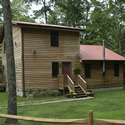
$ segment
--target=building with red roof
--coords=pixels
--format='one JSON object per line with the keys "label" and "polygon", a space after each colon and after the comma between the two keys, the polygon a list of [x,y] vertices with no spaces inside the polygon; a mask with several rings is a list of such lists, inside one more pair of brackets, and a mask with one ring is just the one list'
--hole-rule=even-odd
{"label": "building with red roof", "polygon": [[[82,68],[82,75],[87,82],[88,89],[89,88],[97,88],[108,87],[123,86],[124,82],[123,71],[123,63],[125,60],[125,58],[110,50],[106,48],[105,49],[105,60],[103,57],[103,46],[99,45],[80,45],[80,57]],[[105,71],[103,74],[103,61],[105,65]]]}
{"label": "building with red roof", "polygon": [[[103,60],[103,47],[100,45],[80,45],[80,58],[83,60],[101,60],[99,61]],[[112,51],[107,48],[105,48],[105,60],[108,61],[125,61],[125,58],[116,53]]]}
{"label": "building with red roof", "polygon": [[[30,89],[34,90],[38,89],[41,90],[45,89],[60,90],[66,91],[66,87],[69,91],[78,92],[79,89],[81,94],[81,90],[85,94],[88,88],[95,88],[117,86],[123,86],[123,61],[125,61],[125,58],[117,54],[106,48],[105,49],[105,61],[104,59],[102,46],[94,45],[80,45],[80,37],[79,33],[86,30],[77,28],[58,25],[44,24],[33,23],[17,21],[12,21],[13,38],[14,56],[15,60],[16,78],[16,83],[17,95],[24,96]],[[4,37],[4,28],[0,37],[0,42],[2,45],[2,60],[3,78],[3,82],[6,87],[6,91],[8,87],[7,78],[7,73],[6,50],[6,45]],[[73,72],[75,68],[79,66],[82,69],[81,76],[78,74]]]}

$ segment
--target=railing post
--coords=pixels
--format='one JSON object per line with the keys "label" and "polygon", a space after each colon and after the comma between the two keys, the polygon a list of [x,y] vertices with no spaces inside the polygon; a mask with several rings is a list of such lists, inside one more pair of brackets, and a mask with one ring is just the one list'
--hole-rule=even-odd
{"label": "railing post", "polygon": [[93,125],[93,112],[94,111],[90,110],[88,116],[88,125]]}

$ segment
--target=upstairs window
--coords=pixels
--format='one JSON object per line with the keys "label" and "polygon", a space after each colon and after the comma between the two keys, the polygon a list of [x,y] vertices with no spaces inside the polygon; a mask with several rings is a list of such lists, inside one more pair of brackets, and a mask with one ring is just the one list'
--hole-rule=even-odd
{"label": "upstairs window", "polygon": [[119,64],[114,64],[114,76],[119,76]]}
{"label": "upstairs window", "polygon": [[52,77],[57,77],[57,76],[59,73],[59,66],[58,62],[52,62]]}
{"label": "upstairs window", "polygon": [[51,31],[51,46],[59,46],[59,42],[58,31]]}
{"label": "upstairs window", "polygon": [[85,78],[90,78],[91,76],[91,65],[89,64],[85,64]]}

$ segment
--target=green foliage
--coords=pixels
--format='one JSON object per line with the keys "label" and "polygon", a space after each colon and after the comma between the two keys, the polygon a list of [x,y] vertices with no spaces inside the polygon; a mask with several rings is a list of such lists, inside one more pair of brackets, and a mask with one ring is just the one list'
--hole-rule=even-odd
{"label": "green foliage", "polygon": [[43,90],[38,89],[36,90],[28,89],[30,90],[26,93],[29,94],[33,94],[33,96],[38,97],[42,97],[55,96],[59,96],[60,95],[58,91],[51,90],[47,89]]}
{"label": "green foliage", "polygon": [[80,74],[81,72],[81,68],[82,67],[78,66],[73,68],[73,72],[76,74]]}
{"label": "green foliage", "polygon": [[[18,107],[18,115],[23,116],[35,117],[46,118],[65,119],[79,119],[88,118],[88,112],[89,110],[93,110],[94,112],[94,118],[105,119],[124,120],[125,120],[124,116],[125,112],[125,105],[124,107],[125,102],[124,97],[125,99],[125,93],[124,95],[125,90],[116,90],[114,91],[96,92],[95,93],[95,98],[93,99],[87,100],[83,100],[57,103],[50,104],[46,104],[34,106],[32,105],[33,106]],[[19,121],[20,124],[25,125],[36,125],[36,124],[40,125],[42,123],[29,122],[23,121]],[[0,93],[0,99],[2,104],[5,99],[7,100],[7,94],[1,93]],[[6,114],[7,109],[0,109],[1,113],[2,114]],[[24,100],[29,101],[31,101],[31,99],[19,98],[18,99],[23,101],[24,103]],[[50,123],[44,123],[42,124],[49,125],[53,125]],[[52,97],[47,101],[55,99],[55,97]],[[1,122],[5,120],[1,118],[0,121],[0,123],[3,123]],[[45,97],[41,99],[44,101],[45,101],[46,98]],[[40,99],[36,97],[35,101]],[[59,99],[59,100],[63,98],[61,97],[57,98]],[[24,111],[25,108],[25,113]],[[7,101],[6,102],[7,104]]]}
{"label": "green foliage", "polygon": [[22,0],[12,0],[11,5],[11,12],[12,20],[19,21],[34,22],[36,21],[28,15],[28,11],[30,8],[28,4],[23,4]]}
{"label": "green foliage", "polygon": [[31,89],[29,89],[28,94],[32,94],[33,92],[33,90]]}

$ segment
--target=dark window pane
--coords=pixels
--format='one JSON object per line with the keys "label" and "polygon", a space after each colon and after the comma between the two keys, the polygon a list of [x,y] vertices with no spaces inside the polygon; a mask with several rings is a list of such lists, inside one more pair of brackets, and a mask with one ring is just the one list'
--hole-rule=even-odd
{"label": "dark window pane", "polygon": [[119,64],[115,64],[114,67],[114,76],[119,76]]}
{"label": "dark window pane", "polygon": [[59,46],[58,33],[57,31],[51,31],[51,46]]}
{"label": "dark window pane", "polygon": [[91,76],[91,69],[90,64],[85,64],[85,78],[90,78]]}
{"label": "dark window pane", "polygon": [[59,73],[59,67],[58,62],[52,62],[52,77],[57,77],[57,76]]}

